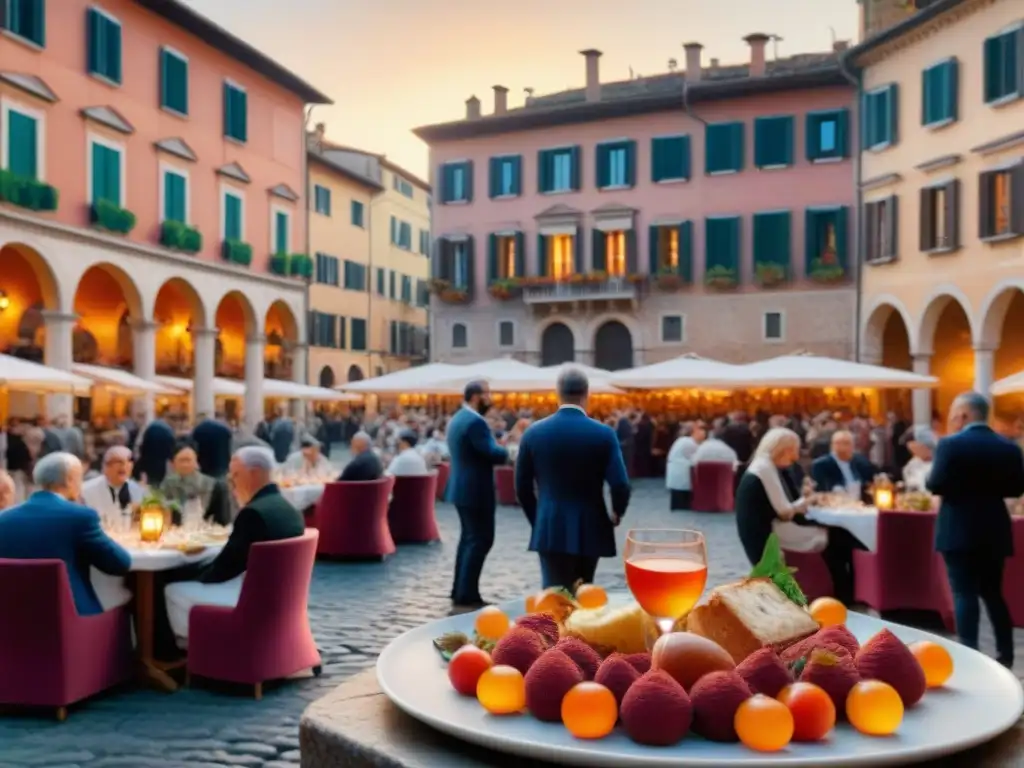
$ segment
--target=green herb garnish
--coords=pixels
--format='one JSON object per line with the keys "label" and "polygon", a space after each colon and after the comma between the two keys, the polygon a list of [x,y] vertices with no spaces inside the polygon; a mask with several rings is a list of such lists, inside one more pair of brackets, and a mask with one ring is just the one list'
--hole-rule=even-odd
{"label": "green herb garnish", "polygon": [[768,538],[761,559],[750,573],[750,578],[769,578],[792,602],[804,608],[808,603],[807,599],[793,575],[797,570],[786,565],[780,542],[776,533],[771,533]]}

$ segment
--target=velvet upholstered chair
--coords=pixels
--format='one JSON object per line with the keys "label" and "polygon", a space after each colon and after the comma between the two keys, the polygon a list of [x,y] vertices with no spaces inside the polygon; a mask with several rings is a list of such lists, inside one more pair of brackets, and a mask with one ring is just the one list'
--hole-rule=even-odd
{"label": "velvet upholstered chair", "polygon": [[393,540],[396,544],[417,543],[429,543],[441,540],[435,514],[435,499],[438,474],[434,472],[426,475],[396,477],[388,510],[388,525]]}
{"label": "velvet upholstered chair", "polygon": [[450,474],[450,462],[440,462],[437,468],[438,480],[437,478],[436,497],[438,501],[446,501],[446,492],[448,481]]}
{"label": "velvet upholstered chair", "polygon": [[495,479],[496,500],[499,505],[510,506],[515,506],[518,504],[515,487],[515,472],[514,467],[508,466],[499,466],[494,469]]}
{"label": "velvet upholstered chair", "polygon": [[337,481],[326,484],[323,495],[317,505],[315,516],[316,526],[320,533],[317,553],[328,557],[349,558],[383,558],[397,551],[388,526],[388,505],[394,481],[394,477],[386,476],[374,481]]}
{"label": "velvet upholstered chair", "polygon": [[693,490],[692,507],[693,511],[710,512],[721,512],[732,511],[734,504],[734,468],[731,463],[706,461],[692,466],[692,486]]}

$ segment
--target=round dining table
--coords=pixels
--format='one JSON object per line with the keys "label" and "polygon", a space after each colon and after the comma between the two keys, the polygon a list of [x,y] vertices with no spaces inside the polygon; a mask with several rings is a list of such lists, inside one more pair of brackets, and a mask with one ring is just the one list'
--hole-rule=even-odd
{"label": "round dining table", "polygon": [[823,525],[845,529],[854,536],[871,552],[877,551],[878,508],[871,506],[845,508],[823,507],[810,507],[806,514],[806,519]]}

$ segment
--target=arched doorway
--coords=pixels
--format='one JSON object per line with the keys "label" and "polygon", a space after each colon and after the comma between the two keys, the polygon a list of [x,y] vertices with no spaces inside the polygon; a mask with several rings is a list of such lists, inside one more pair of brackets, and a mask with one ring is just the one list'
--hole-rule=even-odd
{"label": "arched doorway", "polygon": [[276,301],[269,307],[264,324],[264,333],[266,340],[264,354],[265,376],[269,378],[288,380],[292,379],[293,359],[292,350],[298,342],[298,326],[294,315],[289,307],[283,301]]}
{"label": "arched doorway", "polygon": [[[986,348],[994,348],[993,373],[993,382],[1024,371],[1024,334],[1020,333],[1024,326],[1024,291],[1017,288],[1008,288],[997,296],[989,305],[986,316],[982,318],[982,341]],[[998,416],[1016,417],[1024,410],[1024,394],[1011,394],[1000,398],[996,402]]]}
{"label": "arched doorway", "polygon": [[141,302],[136,285],[124,271],[113,265],[104,263],[92,266],[82,275],[76,290],[73,307],[78,319],[73,336],[73,353],[75,362],[94,364],[131,370],[134,363],[132,321],[142,319]]}
{"label": "arched doorway", "polygon": [[[881,304],[873,310],[868,320],[864,340],[864,361],[889,368],[909,371],[913,370],[909,331],[903,314],[891,304]],[[885,390],[880,393],[882,406],[885,410],[894,412],[905,418],[911,417],[912,403],[909,393],[903,390]]]}
{"label": "arched doorway", "polygon": [[330,366],[324,365],[319,373],[319,386],[326,388],[333,388],[335,385],[335,375],[333,370]]}
{"label": "arched doorway", "polygon": [[352,364],[349,368],[347,374],[347,382],[354,382],[364,380],[364,374],[362,370],[359,366]]}
{"label": "arched doorway", "polygon": [[557,365],[575,361],[575,341],[573,333],[564,323],[556,322],[544,329],[541,339],[541,366]]}
{"label": "arched doorway", "polygon": [[628,369],[633,367],[633,344],[631,334],[627,327],[621,322],[613,320],[604,323],[596,332],[594,342],[594,363],[595,367],[611,371]]}
{"label": "arched doorway", "polygon": [[231,291],[222,298],[216,310],[214,323],[218,331],[215,362],[215,375],[225,377],[239,379],[244,379],[246,339],[254,335],[257,328],[254,310],[248,300],[241,292]]}
{"label": "arched doorway", "polygon": [[189,378],[194,374],[193,344],[191,330],[205,326],[205,311],[198,294],[191,284],[180,278],[173,278],[160,287],[154,305],[154,320],[157,326],[155,342],[156,352],[155,369],[159,374]]}
{"label": "arched doorway", "polygon": [[955,298],[944,295],[936,298],[924,313],[920,342],[923,349],[932,348],[931,374],[939,378],[939,385],[932,405],[939,414],[946,414],[954,398],[959,394],[973,389],[975,372],[971,324],[965,307]]}
{"label": "arched doorway", "polygon": [[56,280],[50,267],[36,251],[22,244],[10,243],[0,249],[0,352],[38,362],[44,360],[45,336],[43,310],[57,310],[60,305]]}

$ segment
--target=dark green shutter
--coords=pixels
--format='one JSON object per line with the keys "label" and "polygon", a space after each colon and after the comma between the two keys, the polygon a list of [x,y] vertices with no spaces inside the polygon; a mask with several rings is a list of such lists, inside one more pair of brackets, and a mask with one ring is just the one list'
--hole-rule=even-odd
{"label": "dark green shutter", "polygon": [[99,74],[101,70],[102,42],[101,37],[101,24],[102,18],[98,12],[90,7],[87,11],[87,72]]}
{"label": "dark green shutter", "polygon": [[498,249],[498,236],[492,232],[488,237],[488,270],[487,277],[488,283],[495,281],[499,278]]}
{"label": "dark green shutter", "polygon": [[681,163],[681,177],[688,180],[691,176],[691,139],[689,135],[680,137],[679,142],[679,148]]}
{"label": "dark green shutter", "polygon": [[[44,0],[6,0],[0,3],[0,26],[40,46],[45,48],[45,13]],[[3,12],[6,7],[8,15],[4,18]]]}
{"label": "dark green shutter", "polygon": [[489,159],[489,196],[492,200],[500,194],[500,178],[502,169],[501,164],[502,162],[500,158],[493,157]]}
{"label": "dark green shutter", "polygon": [[465,194],[465,200],[470,203],[473,199],[474,189],[474,163],[471,159],[463,163],[465,180],[464,184]]}
{"label": "dark green shutter", "polygon": [[515,261],[514,265],[515,273],[515,277],[520,278],[524,277],[526,273],[525,264],[526,264],[525,241],[525,237],[523,231],[517,231],[515,234],[514,244],[515,248]]}
{"label": "dark green shutter", "polygon": [[[836,238],[837,260],[842,267],[846,270],[848,263],[847,259],[848,245],[848,216],[849,210],[848,206],[839,206],[835,212],[835,232]],[[895,221],[897,215],[894,205],[892,215]],[[893,240],[893,248],[898,247]]]}
{"label": "dark green shutter", "polygon": [[595,157],[595,173],[596,185],[600,190],[610,185],[610,154],[611,146],[606,144],[600,144],[596,146]]}
{"label": "dark green shutter", "polygon": [[577,145],[571,148],[570,153],[571,170],[570,177],[570,189],[577,192],[581,187],[581,147]]}
{"label": "dark green shutter", "polygon": [[625,143],[626,159],[625,176],[627,185],[632,188],[636,183],[636,142],[631,140]]}
{"label": "dark green shutter", "polygon": [[8,111],[8,170],[16,176],[32,179],[38,178],[38,159],[37,155],[38,143],[37,139],[38,125],[36,119],[12,109]]}
{"label": "dark green shutter", "polygon": [[807,114],[805,120],[805,155],[807,160],[812,162],[820,158],[822,153],[820,143],[820,127],[822,123],[826,118],[820,113],[812,113]]}
{"label": "dark green shutter", "polygon": [[782,166],[792,164],[793,156],[792,148],[793,138],[793,118],[789,116],[757,117],[754,122],[754,145],[755,165],[760,168],[772,166]]}
{"label": "dark green shutter", "polygon": [[188,114],[188,63],[166,49],[161,49],[160,54],[161,82],[161,105],[183,114]]}
{"label": "dark green shutter", "polygon": [[705,174],[711,174],[719,170],[721,165],[720,157],[721,153],[719,133],[720,135],[719,127],[715,125],[705,125]]}
{"label": "dark green shutter", "polygon": [[233,105],[231,93],[231,88],[226,82],[223,86],[222,96],[223,98],[223,136],[231,136],[233,128]]}
{"label": "dark green shutter", "polygon": [[538,234],[537,241],[537,272],[538,276],[545,277],[548,273],[548,241],[546,236],[542,234]]}
{"label": "dark green shutter", "polygon": [[287,253],[289,241],[288,238],[288,215],[278,210],[275,214],[275,253]]}
{"label": "dark green shutter", "polygon": [[732,170],[739,171],[743,169],[745,162],[745,151],[744,142],[745,138],[744,123],[732,123],[729,129],[729,156],[731,161],[730,168]]}
{"label": "dark green shutter", "polygon": [[706,218],[705,223],[706,268],[717,266],[724,267],[738,271],[741,232],[738,217]]}
{"label": "dark green shutter", "polygon": [[538,153],[538,192],[543,193],[549,192],[551,183],[550,150],[540,150]]}
{"label": "dark green shutter", "polygon": [[468,236],[466,242],[465,252],[467,261],[466,266],[466,290],[471,296],[475,288],[475,270],[476,266],[475,251],[475,238],[472,236]]}
{"label": "dark green shutter", "polygon": [[959,87],[959,64],[958,60],[954,58],[946,62],[944,66],[944,85],[945,89],[944,94],[945,114],[948,119],[955,121],[959,119],[959,107],[958,103]]}
{"label": "dark green shutter", "polygon": [[684,281],[688,282],[692,282],[693,254],[693,221],[686,221],[678,224],[678,254],[677,271]]}
{"label": "dark green shutter", "polygon": [[440,168],[439,179],[441,190],[441,202],[446,203],[451,202],[451,167],[447,164],[442,164]]}
{"label": "dark green shutter", "polygon": [[818,257],[819,248],[821,244],[820,239],[818,223],[819,212],[809,208],[805,212],[804,243],[805,241],[805,272],[809,274],[812,268],[813,261]]}
{"label": "dark green shutter", "polygon": [[984,42],[984,73],[983,77],[984,91],[984,100],[988,102],[995,101],[1003,95],[1001,92],[1003,76],[1003,55],[1002,36],[987,38]]}
{"label": "dark green shutter", "polygon": [[899,88],[898,84],[894,83],[888,86],[885,92],[885,100],[887,107],[886,111],[888,120],[888,129],[887,136],[890,144],[897,144],[899,140]]}
{"label": "dark green shutter", "polygon": [[225,222],[224,227],[225,239],[230,240],[242,240],[241,231],[241,201],[238,197],[228,194],[224,196],[224,210]]}
{"label": "dark green shutter", "polygon": [[517,196],[522,195],[522,156],[517,155],[512,159],[513,167],[512,177],[513,181],[513,193]]}
{"label": "dark green shutter", "polygon": [[654,275],[658,274],[661,266],[660,261],[660,227],[656,225],[650,225],[648,228],[648,253],[649,259],[648,270],[649,274]]}
{"label": "dark green shutter", "polygon": [[577,226],[573,242],[573,252],[574,272],[577,274],[582,274],[586,272],[584,260],[584,249],[582,241],[583,237],[583,227]]}
{"label": "dark green shutter", "polygon": [[235,114],[237,133],[236,138],[243,142],[247,141],[247,94],[243,91],[235,89],[235,99],[236,103],[235,108],[236,116]]}
{"label": "dark green shutter", "polygon": [[625,271],[628,276],[638,272],[637,260],[637,243],[636,230],[632,228],[624,232],[625,248]]}
{"label": "dark green shutter", "polygon": [[605,272],[607,269],[606,246],[606,233],[596,228],[592,230],[592,263],[594,272]]}
{"label": "dark green shutter", "polygon": [[836,148],[837,156],[844,158],[849,157],[850,149],[849,145],[850,125],[850,111],[846,107],[836,111]]}
{"label": "dark green shutter", "polygon": [[754,256],[755,263],[770,263],[789,268],[791,263],[791,215],[788,211],[754,213],[752,233]]}

